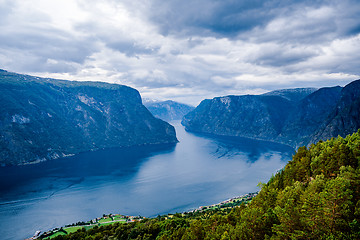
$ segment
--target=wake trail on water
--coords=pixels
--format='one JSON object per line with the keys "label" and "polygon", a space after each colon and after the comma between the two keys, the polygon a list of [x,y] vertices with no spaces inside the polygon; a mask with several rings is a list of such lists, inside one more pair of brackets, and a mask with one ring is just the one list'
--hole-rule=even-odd
{"label": "wake trail on water", "polygon": [[32,202],[36,202],[37,201],[50,199],[52,197],[56,194],[60,192],[70,188],[71,187],[84,181],[85,178],[83,177],[76,181],[75,181],[64,187],[55,191],[54,191],[48,195],[43,197],[34,198],[18,200],[11,201],[5,202],[0,202],[0,206],[5,205],[12,205],[24,203],[28,204]]}

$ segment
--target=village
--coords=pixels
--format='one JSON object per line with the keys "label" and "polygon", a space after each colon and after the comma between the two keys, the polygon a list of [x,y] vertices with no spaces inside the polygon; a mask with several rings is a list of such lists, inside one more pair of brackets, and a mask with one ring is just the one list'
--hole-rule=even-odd
{"label": "village", "polygon": [[250,201],[259,193],[257,192],[253,192],[255,193],[250,193],[235,197],[229,199],[216,204],[211,205],[207,206],[201,206],[198,208],[192,211],[193,213],[205,211],[210,210],[220,209],[231,208]]}
{"label": "village", "polygon": [[61,235],[66,235],[77,231],[83,229],[87,230],[92,228],[96,226],[98,227],[116,223],[127,223],[137,221],[141,221],[139,220],[145,219],[145,217],[137,216],[127,216],[119,214],[112,214],[106,215],[104,213],[102,217],[96,218],[86,222],[79,222],[68,225],[63,226],[65,227],[57,228],[53,229],[46,232],[41,233],[41,231],[36,231],[33,237],[27,239],[25,240],[44,239],[51,239]]}

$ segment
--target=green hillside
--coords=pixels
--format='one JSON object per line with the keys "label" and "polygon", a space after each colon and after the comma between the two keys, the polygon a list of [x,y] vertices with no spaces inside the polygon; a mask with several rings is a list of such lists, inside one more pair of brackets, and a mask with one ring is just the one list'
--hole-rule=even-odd
{"label": "green hillside", "polygon": [[87,231],[83,230],[64,236],[59,236],[54,239],[360,239],[360,131],[344,138],[334,138],[325,142],[319,142],[308,149],[304,147],[299,148],[292,161],[287,164],[284,169],[271,178],[268,183],[263,184],[260,192],[250,203],[231,208],[221,209],[184,214],[176,214],[171,218],[160,217],[131,223],[110,225],[92,229]]}

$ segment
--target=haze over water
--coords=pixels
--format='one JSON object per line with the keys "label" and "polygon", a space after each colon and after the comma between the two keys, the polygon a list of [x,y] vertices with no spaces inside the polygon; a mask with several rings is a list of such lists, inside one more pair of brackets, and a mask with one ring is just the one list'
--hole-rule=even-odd
{"label": "haze over water", "polygon": [[127,215],[139,215],[149,217],[163,214],[187,211],[203,205],[208,205],[220,202],[228,198],[259,190],[256,185],[260,182],[267,182],[271,175],[281,168],[291,159],[294,149],[284,145],[241,138],[215,138],[187,133],[178,121],[174,123],[179,141],[177,145],[136,147],[128,149],[114,149],[83,153],[76,156],[28,166],[0,168],[0,233],[1,239],[22,239],[32,236],[36,230],[44,231],[76,222],[90,220],[103,214],[116,213]]}

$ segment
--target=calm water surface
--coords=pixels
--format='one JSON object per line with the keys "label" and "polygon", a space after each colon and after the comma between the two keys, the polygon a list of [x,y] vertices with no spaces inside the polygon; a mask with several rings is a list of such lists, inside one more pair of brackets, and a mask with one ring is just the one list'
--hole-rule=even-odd
{"label": "calm water surface", "polygon": [[57,227],[80,221],[86,221],[110,213],[119,213],[127,215],[139,215],[149,217],[169,213],[181,212],[196,208],[200,206],[216,203],[231,197],[259,190],[256,186],[259,181],[266,182],[276,171],[280,169],[290,160],[294,150],[287,146],[268,142],[237,138],[215,138],[187,133],[179,122],[174,122],[177,132],[177,136],[180,142],[176,145],[141,147],[126,149],[112,149],[85,153],[72,157],[28,166],[0,168],[0,239],[22,239],[32,236],[36,230],[44,231]]}

